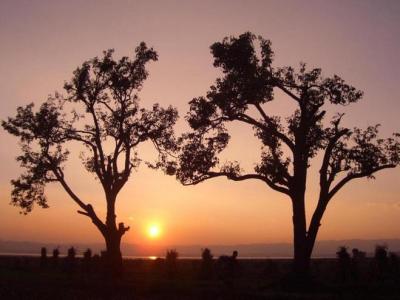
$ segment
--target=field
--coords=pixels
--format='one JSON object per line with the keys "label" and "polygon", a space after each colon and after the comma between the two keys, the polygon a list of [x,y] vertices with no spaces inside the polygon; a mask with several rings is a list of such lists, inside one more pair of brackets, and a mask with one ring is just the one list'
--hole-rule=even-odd
{"label": "field", "polygon": [[376,269],[376,263],[371,259],[366,259],[357,265],[357,271],[353,268],[346,269],[335,259],[315,259],[312,263],[313,279],[309,285],[293,283],[289,275],[290,267],[290,260],[238,260],[234,266],[225,266],[215,260],[206,266],[201,260],[179,259],[169,264],[164,260],[124,260],[124,274],[118,278],[106,275],[101,260],[85,261],[81,258],[70,261],[62,257],[55,261],[50,258],[42,263],[40,258],[0,256],[0,299],[400,299],[400,279],[398,270],[389,267],[384,273]]}

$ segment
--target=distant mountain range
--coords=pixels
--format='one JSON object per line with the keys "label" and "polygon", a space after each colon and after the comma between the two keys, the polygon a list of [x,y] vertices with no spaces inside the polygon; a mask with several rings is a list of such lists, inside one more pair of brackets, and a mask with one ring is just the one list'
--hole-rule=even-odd
{"label": "distant mountain range", "polygon": [[[293,248],[291,243],[271,243],[269,244],[248,244],[226,245],[182,245],[149,247],[133,244],[122,244],[121,247],[122,252],[125,257],[140,257],[155,256],[164,257],[167,249],[176,249],[181,257],[200,257],[201,249],[207,247],[211,249],[212,253],[216,256],[224,254],[230,254],[235,250],[239,251],[239,257],[281,258],[292,257]],[[92,243],[88,244],[80,243],[46,243],[23,241],[8,241],[0,240],[0,254],[39,254],[41,247],[47,247],[49,255],[53,249],[59,247],[61,254],[66,254],[68,247],[74,246],[80,254],[89,247],[95,253],[100,253],[104,248],[104,243]],[[382,239],[370,240],[352,239],[350,240],[329,240],[317,242],[313,254],[314,257],[334,257],[338,247],[343,246],[347,246],[350,252],[353,247],[367,252],[367,255],[372,255],[375,246],[383,244],[389,246],[389,251],[400,252],[400,239]]]}

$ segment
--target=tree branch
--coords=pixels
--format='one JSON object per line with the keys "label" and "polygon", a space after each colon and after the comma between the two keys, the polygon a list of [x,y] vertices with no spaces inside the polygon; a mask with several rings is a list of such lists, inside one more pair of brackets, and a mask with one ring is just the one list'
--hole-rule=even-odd
{"label": "tree branch", "polygon": [[369,172],[365,172],[349,174],[344,178],[336,184],[336,185],[328,194],[328,201],[345,185],[349,182],[354,179],[370,176],[375,173],[381,170],[389,168],[394,168],[397,166],[394,164],[390,164],[386,165],[383,165],[378,167],[374,169]]}
{"label": "tree branch", "polygon": [[129,230],[130,229],[129,225],[128,227],[125,227],[124,223],[122,222],[120,223],[119,223],[118,227],[118,231],[121,235],[122,236],[125,232]]}
{"label": "tree branch", "polygon": [[115,112],[115,110],[105,101],[98,99],[97,101],[102,104],[109,110],[111,114],[114,114]]}
{"label": "tree branch", "polygon": [[285,93],[295,100],[295,101],[300,102],[300,98],[294,94],[283,85],[281,84],[276,83],[275,86],[282,90]]}
{"label": "tree branch", "polygon": [[187,186],[191,185],[195,185],[206,180],[213,178],[224,176],[231,180],[236,181],[241,181],[249,179],[256,179],[260,180],[264,182],[270,187],[275,190],[282,193],[289,195],[289,191],[288,189],[281,186],[279,186],[275,184],[270,180],[262,175],[256,174],[237,175],[227,172],[209,172],[202,177],[189,183],[183,183],[183,185]]}
{"label": "tree branch", "polygon": [[328,173],[329,162],[335,145],[340,138],[350,132],[349,129],[343,129],[341,130],[336,132],[336,134],[330,139],[325,151],[322,164],[319,173],[320,171],[320,185],[322,190],[324,190],[328,191],[329,189],[329,185],[328,176],[327,171]]}
{"label": "tree branch", "polygon": [[63,187],[64,189],[68,194],[83,210],[83,211],[78,210],[78,213],[90,217],[92,221],[101,231],[104,230],[105,225],[103,223],[98,217],[95,212],[92,206],[89,204],[86,205],[72,190],[66,182],[63,175],[59,173],[59,170],[53,168],[53,172]]}
{"label": "tree branch", "polygon": [[[272,130],[268,128],[268,130],[267,130],[264,125],[265,130],[266,130],[274,134],[286,144],[291,150],[294,154],[295,149],[295,145],[294,144],[286,135],[282,133],[277,130]],[[272,125],[269,117],[268,117],[258,102],[255,106],[262,116],[265,122],[269,124],[271,126],[273,126],[273,123]]]}
{"label": "tree branch", "polygon": [[[295,146],[291,140],[286,136],[278,131],[267,127],[253,118],[243,113],[239,114],[236,119],[240,121],[244,122],[257,127],[273,135],[274,135],[285,143],[291,150],[294,154]],[[270,121],[266,122],[272,125]]]}
{"label": "tree branch", "polygon": [[101,137],[100,129],[95,111],[93,105],[89,104],[88,107],[88,109],[92,116],[94,124],[95,124],[95,141],[97,148],[99,152],[101,168],[103,172],[103,174],[106,174],[105,162],[105,158],[104,153],[102,148]]}
{"label": "tree branch", "polygon": [[76,141],[79,141],[90,147],[93,153],[94,163],[94,168],[97,175],[99,179],[103,186],[104,188],[105,186],[105,184],[102,171],[99,166],[99,160],[97,148],[92,142],[86,140],[79,135],[73,135],[75,136],[71,136],[70,138]]}

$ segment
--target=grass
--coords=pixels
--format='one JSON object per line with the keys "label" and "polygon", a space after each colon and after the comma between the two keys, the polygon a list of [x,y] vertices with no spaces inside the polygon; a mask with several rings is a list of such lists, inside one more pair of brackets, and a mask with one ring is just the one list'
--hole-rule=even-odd
{"label": "grass", "polygon": [[353,276],[342,278],[337,261],[333,259],[315,259],[312,266],[313,280],[309,286],[301,286],[294,289],[289,282],[290,260],[239,260],[233,271],[233,275],[220,267],[216,261],[206,273],[202,270],[202,260],[178,259],[173,270],[169,270],[164,260],[124,260],[124,275],[119,278],[109,277],[104,271],[100,261],[85,265],[82,259],[76,259],[75,266],[68,266],[64,259],[60,258],[58,264],[54,265],[50,258],[45,266],[40,266],[40,258],[28,257],[0,257],[0,299],[190,299],[348,299],[399,299],[400,291],[400,278],[398,273],[389,273],[379,277],[374,273],[374,260],[366,259],[360,267],[357,281]]}

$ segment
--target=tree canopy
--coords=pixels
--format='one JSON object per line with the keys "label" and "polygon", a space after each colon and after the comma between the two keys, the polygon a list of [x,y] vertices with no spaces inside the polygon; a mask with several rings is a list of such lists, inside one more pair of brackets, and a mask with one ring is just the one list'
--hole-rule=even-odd
{"label": "tree canopy", "polygon": [[[16,116],[2,122],[3,128],[20,139],[22,153],[17,159],[25,171],[18,179],[13,180],[12,203],[20,208],[24,214],[30,212],[35,204],[45,208],[49,205],[44,193],[45,184],[57,181],[80,207],[79,213],[88,216],[107,239],[111,236],[121,237],[128,228],[121,223],[116,227],[115,204],[117,195],[141,160],[136,148],[143,142],[150,141],[159,153],[157,164],[164,159],[169,151],[176,151],[177,146],[174,140],[173,126],[179,115],[174,107],[163,108],[156,103],[150,109],[140,108],[138,94],[148,73],[145,67],[148,62],[157,60],[157,54],[152,48],[148,48],[144,42],[135,49],[135,57],[131,59],[125,56],[118,60],[113,59],[113,50],[104,51],[102,58],[96,57],[85,62],[74,71],[72,79],[64,85],[66,96],[58,93],[50,97],[36,110],[33,103],[23,107],[18,107]],[[105,223],[98,217],[92,205],[77,195],[70,186],[64,173],[64,168],[69,158],[68,146],[71,142],[85,146],[80,156],[85,169],[98,179],[105,193],[107,208],[107,217]]]}
{"label": "tree canopy", "polygon": [[[305,164],[320,151],[324,151],[324,157],[321,169],[321,183],[331,197],[343,185],[352,179],[372,175],[381,169],[394,167],[399,164],[399,134],[394,134],[392,138],[384,139],[378,138],[379,125],[371,126],[363,130],[356,128],[351,129],[340,126],[344,114],[338,114],[330,120],[329,124],[323,123],[326,112],[324,105],[330,104],[346,106],[362,99],[362,92],[347,84],[338,76],[324,78],[319,68],[308,70],[305,63],[301,63],[298,72],[292,67],[272,68],[273,54],[270,41],[246,32],[239,37],[225,38],[222,42],[213,44],[210,49],[214,57],[214,66],[222,69],[224,76],[217,79],[205,97],[195,98],[189,102],[190,110],[186,118],[193,131],[185,135],[177,173],[178,178],[185,184],[194,184],[212,177],[225,176],[232,180],[260,179],[274,189],[289,194],[293,175],[296,150],[301,148]],[[240,165],[236,162],[219,165],[218,154],[227,147],[230,137],[225,125],[234,120],[253,127],[255,136],[261,140],[263,146],[260,161],[253,173],[242,175]],[[264,105],[275,100],[274,93],[276,89],[285,93],[298,107],[287,120],[271,115],[264,109]],[[341,172],[347,176],[336,185],[333,185],[334,181]],[[259,41],[261,52],[259,57],[254,44],[255,40]],[[260,115],[256,116],[249,111],[254,108]]]}

